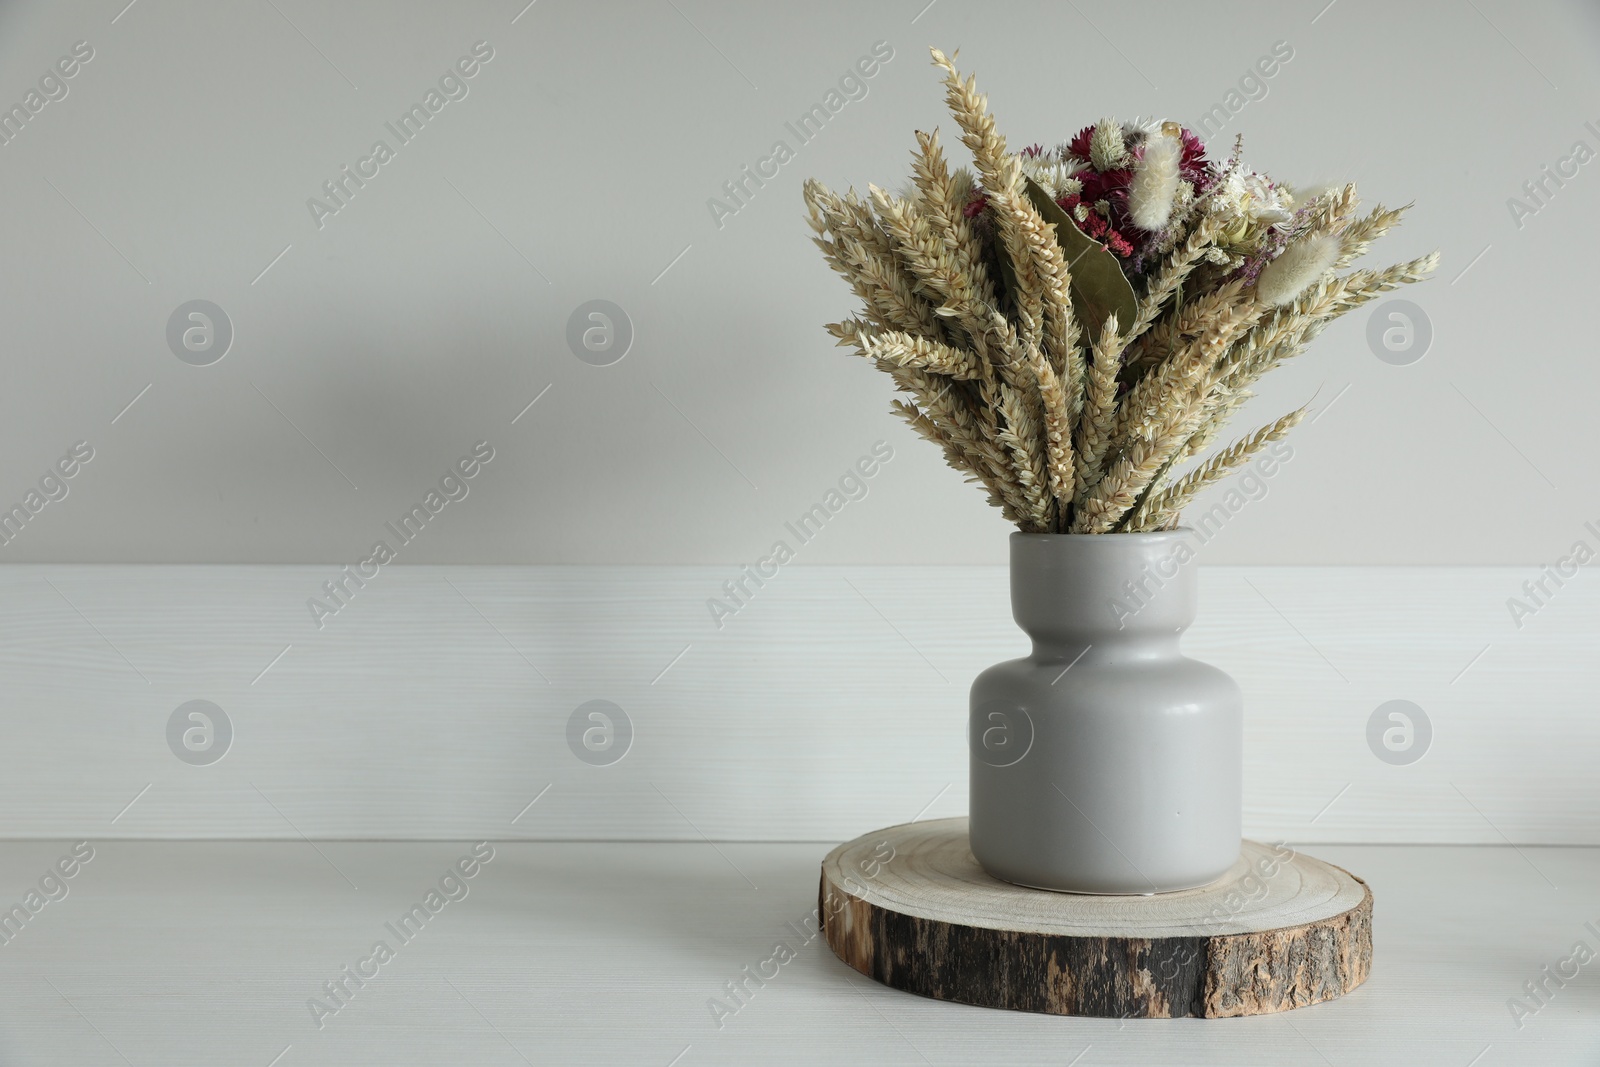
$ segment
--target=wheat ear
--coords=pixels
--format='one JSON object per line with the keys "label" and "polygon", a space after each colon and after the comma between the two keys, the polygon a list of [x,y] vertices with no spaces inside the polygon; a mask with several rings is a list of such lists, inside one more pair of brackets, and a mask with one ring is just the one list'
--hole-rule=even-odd
{"label": "wheat ear", "polygon": [[980,358],[987,363],[997,362],[991,349],[991,340],[1005,349],[1011,348],[1016,336],[1009,324],[984,300],[976,280],[939,237],[924,210],[912,202],[891,197],[883,190],[872,185],[870,192],[881,225],[890,237],[898,255],[924,292],[939,302],[934,314],[955,321],[970,339]]}
{"label": "wheat ear", "polygon": [[949,466],[983,485],[988,494],[988,503],[1000,508],[1006,520],[1022,525],[1027,517],[1017,509],[990,473],[980,457],[970,454],[951,434],[918,408],[916,404],[895,399],[891,403],[891,409],[912,427],[916,433],[940,447]]}
{"label": "wheat ear", "polygon": [[1201,404],[1192,400],[1175,413],[1175,417],[1153,437],[1134,439],[1130,448],[1112,461],[1100,482],[1087,496],[1075,514],[1072,532],[1095,534],[1110,532],[1118,522],[1138,501],[1152,480],[1163,467],[1170,464],[1172,457],[1193,432],[1202,416]]}
{"label": "wheat ear", "polygon": [[1048,532],[1053,524],[1053,498],[1049,490],[1049,476],[1047,462],[1039,427],[1022,392],[1002,382],[999,388],[1000,411],[1006,423],[999,431],[999,438],[1009,451],[1011,470],[1026,502],[1031,525],[1024,532]]}
{"label": "wheat ear", "polygon": [[1130,344],[1141,337],[1150,326],[1165,310],[1166,305],[1216,242],[1221,228],[1220,222],[1212,215],[1202,215],[1198,223],[1181,245],[1173,249],[1151,280],[1144,296],[1140,299],[1137,318],[1128,328],[1125,343]]}
{"label": "wheat ear", "polygon": [[973,155],[974,163],[992,207],[1004,253],[1012,264],[1017,283],[1014,301],[1024,340],[1037,344],[1044,319],[1044,285],[1036,271],[1036,265],[1020,222],[1031,208],[1021,193],[1021,164],[1007,152],[1006,138],[997,132],[993,117],[987,111],[987,99],[977,92],[975,77],[963,81],[955,67],[942,51],[936,48],[929,49],[934,64],[943,70],[947,105],[963,133],[962,141]]}
{"label": "wheat ear", "polygon": [[915,294],[915,280],[896,258],[889,237],[878,228],[869,208],[852,193],[840,197],[815,180],[807,180],[804,190],[811,226],[818,235],[814,240],[834,269],[849,280],[862,299],[870,316],[884,328],[902,330],[943,342],[947,333],[932,305]]}
{"label": "wheat ear", "polygon": [[1011,460],[999,439],[999,431],[991,427],[996,404],[984,394],[974,398],[956,382],[919,369],[886,366],[897,386],[912,395],[922,412],[953,440],[968,457],[986,484],[1010,505],[1017,514],[1027,516],[1032,509],[1029,499],[1018,483]]}
{"label": "wheat ear", "polygon": [[921,205],[930,223],[956,267],[965,277],[977,303],[992,308],[999,306],[987,266],[979,252],[981,244],[965,212],[966,202],[971,193],[970,184],[963,186],[951,173],[942,151],[938,130],[931,133],[916,132],[920,151],[913,158],[914,181],[921,196]]}
{"label": "wheat ear", "polygon": [[1168,488],[1151,498],[1145,507],[1141,528],[1158,528],[1184,508],[1197,493],[1225,476],[1269,444],[1281,439],[1304,418],[1309,408],[1303,406],[1264,426],[1215,455]]}
{"label": "wheat ear", "polygon": [[1383,236],[1400,223],[1404,215],[1413,205],[1407,204],[1395,209],[1386,209],[1381,204],[1365,217],[1350,224],[1342,234],[1342,252],[1332,268],[1337,271],[1344,269],[1367,252],[1372,242]]}
{"label": "wheat ear", "polygon": [[1116,392],[1122,345],[1119,339],[1117,317],[1113,312],[1107,319],[1092,352],[1092,363],[1086,368],[1083,407],[1077,426],[1076,448],[1077,458],[1072,499],[1081,502],[1088,491],[1100,478],[1102,464],[1110,441],[1116,413]]}
{"label": "wheat ear", "polygon": [[975,354],[902,332],[885,331],[867,334],[857,333],[853,339],[860,353],[867,358],[899,367],[920,369],[959,380],[981,380],[988,376],[989,370]]}

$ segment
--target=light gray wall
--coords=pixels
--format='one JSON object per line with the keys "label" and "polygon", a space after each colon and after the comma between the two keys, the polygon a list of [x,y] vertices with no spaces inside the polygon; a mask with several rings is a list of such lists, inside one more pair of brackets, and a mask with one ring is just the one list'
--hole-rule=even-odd
{"label": "light gray wall", "polygon": [[[1380,362],[1355,315],[1269,384],[1252,412],[1260,422],[1313,395],[1333,407],[1294,436],[1295,458],[1213,544],[1211,562],[1536,564],[1555,557],[1600,515],[1594,436],[1593,235],[1600,230],[1600,161],[1588,164],[1535,215],[1516,222],[1506,202],[1581,140],[1600,149],[1599,23],[1582,0],[1078,5],[937,3],[748,5],[709,0],[454,3],[97,1],[8,3],[0,13],[0,104],[10,105],[80,39],[95,55],[0,153],[4,390],[0,394],[0,502],[10,505],[80,439],[95,456],[0,556],[0,561],[352,562],[477,440],[492,442],[496,458],[402,556],[404,562],[729,564],[754,559],[880,438],[895,450],[864,500],[851,504],[804,552],[808,563],[1003,563],[1002,520],[887,414],[888,381],[834,347],[819,327],[852,303],[805,238],[800,181],[899,184],[915,127],[950,126],[925,46],[960,47],[1014,143],[1058,140],[1103,113],[1162,115],[1192,123],[1279,40],[1295,55],[1227,127],[1247,133],[1249,160],[1284,179],[1359,179],[1369,198],[1419,205],[1384,254],[1445,253],[1439,280],[1409,292],[1434,325],[1432,350],[1409,367]],[[494,57],[353,199],[319,228],[306,201],[373,142],[478,40]],[[716,224],[706,201],[761,156],[879,40],[894,57],[739,213]],[[569,315],[593,298],[620,304],[637,333],[627,357],[607,368],[580,363],[565,340]],[[219,304],[237,333],[220,363],[191,367],[167,348],[167,318],[194,298]]]}

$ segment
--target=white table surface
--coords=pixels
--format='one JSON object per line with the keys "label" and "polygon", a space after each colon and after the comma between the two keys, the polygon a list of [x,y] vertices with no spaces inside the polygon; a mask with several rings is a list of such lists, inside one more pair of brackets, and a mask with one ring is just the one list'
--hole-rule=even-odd
{"label": "white table surface", "polygon": [[[1263,1065],[1559,1065],[1600,1063],[1600,957],[1586,966],[1518,1030],[1506,1003],[1581,940],[1600,952],[1600,877],[1600,848],[1319,846],[1304,849],[1367,878],[1375,893],[1375,963],[1369,983],[1344,1000],[1280,1015],[1234,1020],[1120,1021],[1043,1017],[933,1002],[877,986],[839,963],[819,938],[804,945],[793,930],[814,906],[822,843],[495,843],[495,857],[406,945],[386,929],[470,846],[462,842],[95,842],[95,857],[0,950],[0,1065],[335,1065],[362,1064],[585,1065],[816,1064]],[[319,1030],[306,1003],[381,938],[398,947],[394,957]],[[68,847],[64,842],[0,843],[0,904],[19,900]],[[708,1005],[743,968],[768,958],[781,938],[798,954],[718,1029]]]}

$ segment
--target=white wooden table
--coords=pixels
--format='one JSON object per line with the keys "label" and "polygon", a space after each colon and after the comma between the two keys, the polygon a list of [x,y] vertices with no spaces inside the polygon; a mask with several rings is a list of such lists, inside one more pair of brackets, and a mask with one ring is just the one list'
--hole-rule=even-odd
{"label": "white wooden table", "polygon": [[[0,948],[0,1065],[300,1066],[313,1064],[634,1065],[908,1064],[1171,1065],[1431,1065],[1486,1067],[1600,1064],[1600,958],[1586,965],[1518,1030],[1507,1003],[1582,940],[1598,952],[1600,848],[1303,846],[1367,878],[1376,896],[1374,976],[1347,999],[1282,1015],[1214,1021],[1096,1020],[1032,1016],[926,1001],[877,986],[839,963],[819,940],[802,941],[827,844],[673,843],[494,843],[495,856],[405,944],[387,927],[418,902],[470,843],[94,842],[95,855]],[[69,844],[29,840],[0,844],[0,906],[21,900]],[[735,1007],[725,987],[773,956],[781,940],[795,956],[718,1026],[709,1002]],[[318,1028],[308,1005],[348,964],[378,971]],[[389,962],[362,964],[380,938],[395,950]]]}

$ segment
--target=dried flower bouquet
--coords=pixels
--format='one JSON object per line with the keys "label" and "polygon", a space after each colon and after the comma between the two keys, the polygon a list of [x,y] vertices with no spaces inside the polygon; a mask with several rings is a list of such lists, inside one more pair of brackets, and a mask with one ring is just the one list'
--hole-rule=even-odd
{"label": "dried flower bouquet", "polygon": [[971,77],[964,80],[937,48],[931,52],[976,172],[948,165],[936,134],[917,133],[913,180],[901,197],[869,185],[869,198],[835,194],[813,179],[804,187],[816,244],[862,300],[863,314],[828,326],[829,332],[889,373],[908,399],[892,406],[918,433],[941,447],[949,464],[986,488],[991,502],[1024,532],[1109,533],[1172,529],[1187,502],[1302,420],[1303,406],[1202,460],[1205,451],[1263,374],[1299,352],[1335,318],[1436,268],[1437,253],[1381,270],[1347,270],[1404,212],[1379,206],[1358,218],[1356,187],[1298,190],[1244,167],[1236,150],[1226,162],[1208,160],[1199,138],[1174,123],[1100,121],[1057,148],[1010,153]]}

